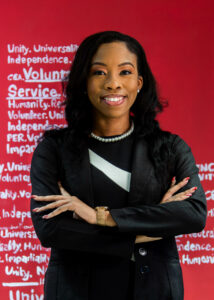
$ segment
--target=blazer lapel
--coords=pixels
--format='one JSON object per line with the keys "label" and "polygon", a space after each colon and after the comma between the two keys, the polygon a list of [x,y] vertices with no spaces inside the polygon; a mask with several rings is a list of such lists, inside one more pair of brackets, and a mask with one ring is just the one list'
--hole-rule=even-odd
{"label": "blazer lapel", "polygon": [[[82,157],[81,161],[77,161],[79,160],[73,158],[71,154],[67,152],[67,156],[65,160],[63,165],[65,172],[65,179],[64,186],[67,191],[70,191],[71,194],[76,196],[86,203],[87,204],[92,207],[94,206],[93,193],[92,187],[91,176],[89,157],[88,149],[86,146],[83,150]],[[65,153],[62,155],[65,156]]]}
{"label": "blazer lapel", "polygon": [[146,184],[148,184],[150,178],[154,169],[151,160],[149,159],[147,142],[146,142],[144,138],[137,137],[135,142],[132,161],[132,173],[130,186],[130,190],[128,200],[128,205],[131,205],[142,204],[144,194],[145,190],[144,188]]}

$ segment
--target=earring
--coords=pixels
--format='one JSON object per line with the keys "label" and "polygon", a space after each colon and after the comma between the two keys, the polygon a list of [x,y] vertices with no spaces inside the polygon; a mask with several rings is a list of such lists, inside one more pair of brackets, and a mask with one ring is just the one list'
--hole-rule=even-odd
{"label": "earring", "polygon": [[138,89],[137,92],[138,94],[140,91],[140,89]]}

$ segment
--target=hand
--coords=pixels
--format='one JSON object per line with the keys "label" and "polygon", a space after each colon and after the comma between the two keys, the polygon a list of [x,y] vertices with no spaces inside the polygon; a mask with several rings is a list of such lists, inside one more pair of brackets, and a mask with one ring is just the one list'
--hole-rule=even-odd
{"label": "hand", "polygon": [[191,177],[187,177],[177,184],[176,185],[176,181],[175,176],[172,181],[171,187],[169,189],[165,194],[162,199],[160,203],[165,203],[175,201],[182,201],[192,196],[192,194],[196,191],[197,187],[193,187],[183,192],[174,195],[177,191],[187,184],[190,178]]}
{"label": "hand", "polygon": [[150,242],[160,240],[163,238],[159,237],[150,237],[142,235],[137,235],[136,238],[135,243],[139,243]]}
{"label": "hand", "polygon": [[113,227],[117,226],[117,224],[112,217],[109,211],[107,211],[106,214],[106,226]]}
{"label": "hand", "polygon": [[91,224],[96,224],[96,214],[95,210],[86,204],[77,197],[76,196],[72,196],[62,187],[60,183],[58,183],[60,189],[61,195],[40,196],[32,195],[32,198],[37,201],[44,201],[51,202],[51,203],[41,207],[33,209],[34,212],[42,212],[51,209],[55,209],[50,213],[48,214],[43,216],[44,219],[49,219],[58,215],[66,211],[73,211],[74,213],[74,218],[78,219],[82,219],[87,222]]}
{"label": "hand", "polygon": [[[188,189],[185,191],[177,194],[173,196],[173,194],[177,192],[180,189],[187,184],[190,178],[189,177],[185,178],[180,182],[177,184],[176,185],[176,180],[175,176],[172,180],[172,183],[170,188],[165,194],[160,203],[165,203],[175,201],[181,201],[186,199],[192,196],[192,194],[196,191],[197,187],[195,187]],[[150,237],[142,235],[137,235],[136,238],[135,243],[149,242],[159,240],[163,238],[159,237]]]}

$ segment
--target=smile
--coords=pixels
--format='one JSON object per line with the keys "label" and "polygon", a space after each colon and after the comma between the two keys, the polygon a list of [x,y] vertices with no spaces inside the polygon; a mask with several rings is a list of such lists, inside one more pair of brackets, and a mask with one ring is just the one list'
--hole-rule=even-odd
{"label": "smile", "polygon": [[118,105],[122,104],[125,100],[126,97],[125,96],[117,95],[119,96],[114,95],[110,96],[111,95],[100,98],[108,105]]}

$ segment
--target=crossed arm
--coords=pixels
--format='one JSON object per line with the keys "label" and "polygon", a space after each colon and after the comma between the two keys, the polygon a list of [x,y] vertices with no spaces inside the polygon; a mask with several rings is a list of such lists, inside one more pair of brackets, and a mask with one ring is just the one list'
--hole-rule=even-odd
{"label": "crossed arm", "polygon": [[[177,138],[174,151],[176,152],[176,176],[179,181],[178,185],[173,179],[172,185],[158,205],[138,205],[138,207],[126,207],[122,209],[111,209],[107,214],[107,227],[96,226],[96,215],[94,209],[86,204],[74,195],[69,195],[57,185],[59,173],[57,147],[60,147],[52,140],[44,140],[38,147],[33,156],[31,172],[32,192],[31,208],[32,214],[32,218],[36,232],[43,246],[82,251],[92,252],[129,257],[133,250],[134,243],[138,243],[156,240],[165,237],[170,237],[184,233],[197,232],[202,230],[204,226],[206,217],[206,204],[204,194],[199,181],[195,164],[194,159],[189,148],[181,139]],[[184,179],[187,175],[191,176],[189,181]],[[182,192],[175,194],[182,188]],[[187,191],[183,190],[187,185]],[[72,216],[74,211],[74,219]]]}
{"label": "crossed arm", "polygon": [[[42,212],[49,210],[53,210],[49,213],[43,216],[42,219],[50,219],[55,217],[67,211],[72,211],[74,218],[82,220],[90,224],[97,224],[96,219],[96,213],[94,209],[86,204],[77,197],[70,194],[59,184],[61,195],[56,195],[42,196],[32,195],[33,199],[39,202],[52,202],[43,206],[34,208],[33,211],[37,213]],[[170,189],[165,193],[160,203],[164,203],[176,201],[182,201],[192,196],[192,194],[196,191],[197,187],[193,187],[186,190],[186,191],[174,194],[187,184],[190,178],[189,177],[185,178],[180,182],[176,185],[176,180],[174,176]],[[161,239],[161,237],[150,237],[142,235],[137,235],[134,243],[148,242]],[[106,211],[106,226],[111,227],[117,226],[117,224],[111,215],[110,211]]]}

